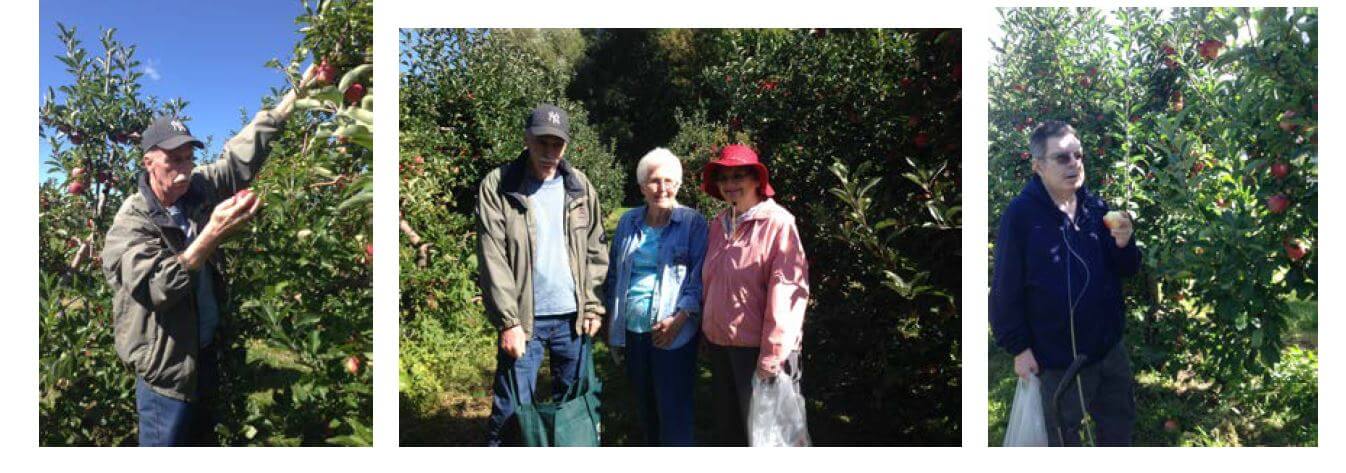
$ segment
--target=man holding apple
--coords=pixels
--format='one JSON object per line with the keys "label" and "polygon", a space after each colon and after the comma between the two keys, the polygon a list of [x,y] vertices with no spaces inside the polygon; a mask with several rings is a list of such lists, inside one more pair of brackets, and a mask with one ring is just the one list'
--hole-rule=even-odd
{"label": "man holding apple", "polygon": [[493,404],[488,426],[487,445],[499,446],[519,399],[532,397],[545,348],[550,357],[554,396],[559,398],[577,381],[582,335],[596,335],[605,312],[600,289],[606,276],[608,252],[598,194],[585,175],[563,159],[569,139],[567,112],[551,104],[541,104],[531,112],[524,124],[524,150],[513,160],[490,172],[480,184],[477,210],[479,281],[487,316],[499,334]]}
{"label": "man holding apple", "polygon": [[[1096,426],[1097,446],[1129,446],[1135,415],[1132,374],[1126,349],[1122,344],[1125,311],[1121,279],[1137,273],[1141,255],[1133,238],[1133,221],[1123,212],[1110,212],[1106,203],[1086,188],[1084,154],[1073,127],[1060,121],[1045,121],[1033,131],[1029,143],[1034,175],[1002,214],[996,244],[990,303],[990,320],[997,344],[1014,356],[1014,370],[1019,377],[1040,376],[1050,445],[1080,446],[1080,426],[1086,410]],[[1051,397],[1063,382],[1067,387],[1059,405],[1059,414],[1052,409]],[[1080,363],[1078,376],[1063,379],[1071,363]]]}
{"label": "man holding apple", "polygon": [[[215,338],[226,294],[217,248],[226,238],[244,227],[260,208],[262,199],[247,189],[267,159],[273,138],[292,112],[297,93],[291,89],[274,109],[264,110],[226,144],[219,160],[197,167],[194,161],[195,148],[205,147],[177,117],[158,116],[143,132],[139,145],[144,170],[139,179],[138,191],[127,197],[115,217],[102,250],[103,270],[113,292],[115,349],[120,359],[134,371],[140,446],[209,445],[215,427],[209,404],[219,382]],[[311,67],[299,88],[310,81]]]}

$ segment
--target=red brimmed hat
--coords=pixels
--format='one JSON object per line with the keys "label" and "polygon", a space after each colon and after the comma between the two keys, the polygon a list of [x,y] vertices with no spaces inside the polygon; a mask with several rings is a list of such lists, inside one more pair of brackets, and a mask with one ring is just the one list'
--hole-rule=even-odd
{"label": "red brimmed hat", "polygon": [[774,196],[774,190],[770,184],[767,168],[759,161],[756,153],[747,146],[739,144],[725,146],[721,151],[717,160],[709,162],[703,167],[701,187],[703,191],[719,200],[724,200],[718,185],[713,182],[713,176],[723,168],[749,166],[755,170],[759,184],[759,189],[766,198]]}

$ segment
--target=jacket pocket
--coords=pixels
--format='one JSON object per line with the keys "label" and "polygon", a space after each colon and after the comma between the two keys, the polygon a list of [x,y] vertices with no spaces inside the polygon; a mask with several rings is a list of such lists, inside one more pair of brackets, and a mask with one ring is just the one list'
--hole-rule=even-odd
{"label": "jacket pocket", "polygon": [[122,362],[131,367],[135,375],[144,375],[151,363],[147,358],[151,356],[152,351],[151,347],[156,343],[158,334],[155,332],[156,324],[152,322],[153,314],[144,310],[128,297],[119,295],[114,307],[115,313],[119,314],[114,321],[114,348]]}

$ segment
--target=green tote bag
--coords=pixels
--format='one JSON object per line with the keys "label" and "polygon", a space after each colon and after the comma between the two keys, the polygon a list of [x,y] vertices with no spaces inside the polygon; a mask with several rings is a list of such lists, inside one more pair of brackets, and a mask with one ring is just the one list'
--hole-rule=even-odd
{"label": "green tote bag", "polygon": [[536,402],[531,395],[527,397],[519,396],[518,380],[511,369],[511,387],[518,402],[515,414],[518,420],[524,446],[599,446],[601,429],[599,396],[601,385],[594,372],[592,357],[592,340],[587,336],[582,336],[578,378],[559,402]]}

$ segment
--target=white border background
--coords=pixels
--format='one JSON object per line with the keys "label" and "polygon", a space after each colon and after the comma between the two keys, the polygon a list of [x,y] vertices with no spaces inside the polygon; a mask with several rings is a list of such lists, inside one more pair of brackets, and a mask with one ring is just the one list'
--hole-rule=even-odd
{"label": "white border background", "polygon": [[[0,349],[8,379],[0,380],[0,443],[7,471],[180,469],[194,471],[329,469],[368,471],[390,467],[460,470],[519,470],[537,468],[552,471],[626,470],[677,471],[704,466],[773,471],[820,471],[861,468],[866,471],[959,470],[1132,471],[1145,468],[1249,471],[1323,466],[1327,449],[1201,449],[1159,448],[1051,451],[987,448],[986,163],[987,69],[992,59],[988,41],[999,19],[994,7],[1015,5],[986,1],[950,1],[905,5],[845,0],[822,2],[742,2],[694,0],[648,4],[644,2],[541,2],[537,0],[459,4],[425,1],[375,0],[376,80],[387,89],[397,83],[399,27],[951,27],[963,29],[963,161],[964,170],[963,311],[963,448],[841,448],[788,451],[709,448],[675,452],[666,460],[654,449],[561,450],[513,449],[504,457],[482,448],[398,448],[397,309],[397,99],[387,92],[377,108],[375,232],[375,422],[374,449],[182,449],[148,454],[136,449],[62,449],[37,447],[37,252],[37,141],[38,71],[38,3],[12,3],[3,20],[10,72],[0,77],[8,99],[0,124],[12,133],[11,168],[2,174],[3,221],[15,221],[17,230],[0,233],[0,241],[12,260],[0,274],[0,297],[11,309]],[[1334,186],[1320,186],[1320,286],[1319,317],[1319,399],[1339,398],[1340,369],[1335,349],[1341,325],[1334,316],[1339,307],[1340,218],[1323,218],[1323,210],[1344,202]],[[1340,46],[1338,6],[1320,6],[1320,51],[1333,52],[1320,62],[1320,129],[1335,130],[1340,90],[1321,85],[1340,83]],[[1319,404],[1319,445],[1339,446],[1340,411],[1333,403]],[[1342,148],[1333,133],[1325,133],[1320,144],[1320,176],[1331,183],[1342,165],[1333,160]],[[1316,5],[1312,2],[1143,2],[1148,6],[1275,5]],[[1129,2],[1034,2],[1024,6],[1060,5],[1114,7]]]}

